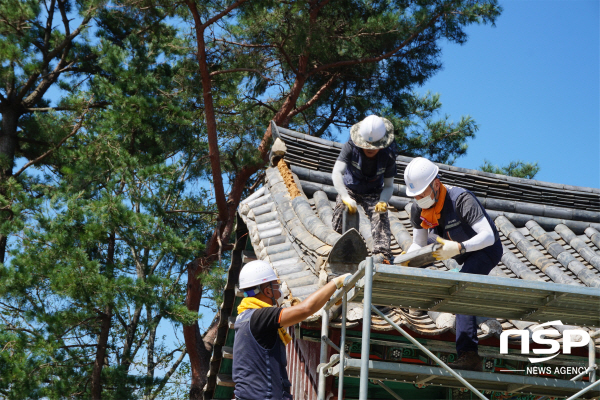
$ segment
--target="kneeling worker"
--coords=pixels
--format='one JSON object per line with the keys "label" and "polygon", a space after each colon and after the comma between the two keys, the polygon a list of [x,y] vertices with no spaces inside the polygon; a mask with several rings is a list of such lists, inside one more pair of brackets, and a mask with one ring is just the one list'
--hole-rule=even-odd
{"label": "kneeling worker", "polygon": [[270,265],[266,261],[258,260],[247,264],[242,268],[239,278],[239,287],[244,293],[244,298],[238,308],[238,316],[235,322],[235,340],[233,350],[233,379],[235,383],[235,397],[240,400],[293,399],[290,390],[291,385],[286,370],[287,361],[285,347],[292,339],[285,329],[302,321],[322,308],[337,289],[343,286],[344,279],[351,274],[343,275],[335,278],[296,306],[281,308],[283,297],[278,278]]}
{"label": "kneeling worker", "polygon": [[388,203],[393,193],[393,180],[396,173],[395,153],[391,147],[394,141],[393,126],[388,120],[374,115],[370,115],[360,122],[352,126],[350,133],[350,139],[343,147],[334,166],[332,174],[333,185],[338,193],[337,200],[333,213],[333,229],[342,234],[342,226],[343,213],[347,206],[349,214],[357,213],[357,205],[361,205],[370,220],[373,243],[373,258],[375,263],[388,263],[393,257],[390,249],[391,235],[390,224],[387,212]]}
{"label": "kneeling worker", "polygon": [[[439,168],[429,160],[420,157],[412,160],[408,165],[404,173],[407,195],[415,198],[411,208],[411,223],[413,227],[413,243],[408,250],[408,253],[435,241],[441,242],[444,246],[432,254],[438,260],[446,260],[452,258],[462,265],[460,272],[474,274],[487,275],[500,261],[502,254],[502,245],[494,223],[474,194],[463,188],[441,184],[438,175]],[[482,364],[478,352],[476,316],[456,315],[456,347],[458,360],[448,365],[452,368],[482,371]]]}

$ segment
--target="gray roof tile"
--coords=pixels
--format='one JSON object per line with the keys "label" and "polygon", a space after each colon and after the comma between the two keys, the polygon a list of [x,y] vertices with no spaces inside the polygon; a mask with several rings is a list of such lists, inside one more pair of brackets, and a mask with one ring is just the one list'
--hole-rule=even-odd
{"label": "gray roof tile", "polygon": [[600,232],[599,232],[595,229],[591,227],[585,229],[585,233],[595,245],[599,248],[600,248]]}
{"label": "gray roof tile", "polygon": [[[442,180],[469,188],[479,197],[499,230],[504,249],[502,259],[491,275],[546,282],[549,286],[556,282],[597,287],[599,278],[600,242],[600,190],[528,180],[523,180],[450,166],[440,165]],[[291,202],[277,168],[267,168],[264,192],[254,196],[240,207],[240,215],[248,227],[255,251],[263,259],[270,257],[279,275],[295,297],[303,299],[319,287],[320,267],[331,249],[332,237],[325,234],[331,231],[332,206],[337,194],[332,185],[330,173],[341,145],[280,128],[280,135],[289,149],[284,159],[290,163],[305,196]],[[409,217],[410,199],[405,197],[403,171],[412,158],[397,156],[398,172],[392,206],[388,212],[392,230],[392,251],[396,256],[412,242]],[[425,335],[442,333],[454,330],[454,315],[434,312],[411,314],[408,309],[388,307],[386,313],[403,326]],[[501,329],[529,328],[536,329],[537,323],[523,321],[481,320],[478,333],[480,337],[497,336]],[[349,323],[355,325],[362,315],[362,308],[358,303],[349,309]],[[370,224],[361,209],[361,232],[368,243],[370,239]],[[430,268],[447,271],[458,266],[453,259],[443,263],[438,261]],[[259,230],[277,225],[280,233],[269,237],[261,237]],[[374,329],[389,330],[390,326],[374,317]],[[340,322],[333,320],[332,327]]]}
{"label": "gray roof tile", "polygon": [[[566,185],[512,177],[452,166],[438,164],[441,170],[441,176],[449,182],[471,189],[469,182],[477,181],[486,184],[489,188],[489,192],[494,197],[523,201],[523,196],[529,196],[532,202],[544,205],[553,205],[577,209],[588,209],[592,211],[600,211],[600,189]],[[297,165],[319,171],[330,172],[341,147],[342,143],[334,143],[288,130],[282,130],[281,138],[285,141],[289,141],[287,158],[293,166]],[[397,183],[403,183],[402,177],[405,166],[413,159],[409,157],[397,156],[398,170]],[[315,147],[317,143],[321,145],[332,143],[329,148]],[[508,190],[503,192],[499,190],[504,185]]]}

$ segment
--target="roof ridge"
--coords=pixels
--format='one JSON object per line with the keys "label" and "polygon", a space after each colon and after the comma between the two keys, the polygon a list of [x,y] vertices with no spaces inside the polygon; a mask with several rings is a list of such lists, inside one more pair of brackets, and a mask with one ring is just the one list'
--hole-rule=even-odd
{"label": "roof ridge", "polygon": [[[574,192],[594,193],[600,195],[600,188],[585,187],[530,179],[513,177],[505,175],[492,173],[440,163],[434,163],[444,170],[463,173],[470,175],[484,176],[513,183],[559,190],[566,190]],[[293,137],[297,139],[313,142],[322,146],[327,146],[333,148],[342,149],[343,143],[324,139],[312,136],[288,129],[276,126],[273,134],[285,141],[281,136],[281,134]],[[408,163],[414,158],[400,155],[396,157],[397,161]]]}

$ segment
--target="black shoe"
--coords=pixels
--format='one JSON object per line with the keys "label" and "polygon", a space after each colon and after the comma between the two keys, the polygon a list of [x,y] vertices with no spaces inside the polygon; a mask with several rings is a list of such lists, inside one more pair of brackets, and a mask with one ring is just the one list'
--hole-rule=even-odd
{"label": "black shoe", "polygon": [[391,265],[390,261],[385,255],[381,253],[377,253],[372,256],[374,265],[375,264],[384,264]]}
{"label": "black shoe", "polygon": [[460,352],[458,358],[455,362],[449,363],[448,366],[453,369],[466,370],[482,372],[483,368],[481,358],[476,351],[467,351],[465,352]]}

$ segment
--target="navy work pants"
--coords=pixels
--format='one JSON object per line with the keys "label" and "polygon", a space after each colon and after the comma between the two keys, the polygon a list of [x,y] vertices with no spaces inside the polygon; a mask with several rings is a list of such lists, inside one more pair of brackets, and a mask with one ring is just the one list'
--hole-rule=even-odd
{"label": "navy work pants", "polygon": [[[487,248],[477,251],[468,254],[459,273],[465,273],[483,275],[488,275],[493,268],[500,262],[502,255],[502,245],[499,239],[493,245]],[[477,327],[476,316],[466,315],[462,315],[456,314],[456,347],[457,353],[468,351],[478,351]]]}

